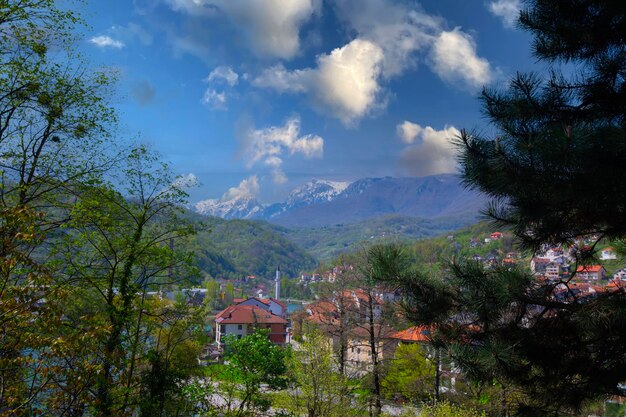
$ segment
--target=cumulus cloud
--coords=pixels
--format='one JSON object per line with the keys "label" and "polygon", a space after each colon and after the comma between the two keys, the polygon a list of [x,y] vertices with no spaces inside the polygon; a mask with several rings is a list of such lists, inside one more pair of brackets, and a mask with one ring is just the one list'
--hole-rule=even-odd
{"label": "cumulus cloud", "polygon": [[218,66],[209,74],[206,80],[208,82],[223,82],[227,83],[231,87],[237,85],[239,76],[231,67],[225,66]]}
{"label": "cumulus cloud", "polygon": [[350,125],[376,106],[377,96],[381,89],[379,82],[381,75],[381,64],[383,57],[382,49],[371,41],[360,39],[355,39],[343,47],[334,49],[330,54],[318,56],[316,67],[291,71],[286,70],[282,65],[272,67],[262,72],[252,83],[257,86],[271,88],[281,92],[289,92],[308,93],[316,104],[320,108],[340,119],[345,125]]}
{"label": "cumulus cloud", "polygon": [[381,72],[381,62],[383,58],[383,53],[380,47],[369,41],[356,39],[343,47],[334,50],[328,55],[318,58],[318,67],[316,79],[317,83],[315,94],[318,101],[323,105],[327,105],[344,123],[348,124],[357,119],[370,110],[375,103],[376,95],[381,90],[378,82]]}
{"label": "cumulus cloud", "polygon": [[122,49],[125,45],[123,42],[112,38],[112,37],[105,35],[96,36],[91,38],[89,42],[95,45],[100,48],[107,48]]}
{"label": "cumulus cloud", "polygon": [[401,163],[411,175],[422,176],[455,172],[457,168],[457,149],[450,141],[461,133],[455,128],[451,126],[440,130],[436,130],[429,126],[423,127],[418,124],[407,121],[405,121],[397,126],[397,133],[404,143],[410,144],[403,151],[401,157]]}
{"label": "cumulus cloud", "polygon": [[334,0],[334,4],[339,16],[357,36],[375,43],[384,51],[384,58],[382,64],[383,76],[387,78],[395,76],[416,65],[416,52],[428,47],[444,23],[441,19],[427,14],[416,8],[412,9],[406,6],[387,0]]}
{"label": "cumulus cloud", "polygon": [[504,27],[513,28],[519,16],[520,11],[521,7],[521,0],[497,0],[489,2],[488,6],[488,10],[494,15],[502,19],[503,23],[506,26]]}
{"label": "cumulus cloud", "polygon": [[444,80],[453,84],[460,84],[473,88],[478,88],[490,82],[493,76],[493,72],[489,63],[486,59],[479,57],[476,53],[476,44],[472,37],[456,27],[454,30],[441,32],[434,44],[431,55],[431,64],[435,72]]}
{"label": "cumulus cloud", "polygon": [[413,143],[414,141],[423,129],[419,124],[416,124],[409,121],[405,121],[396,127],[397,133],[404,143],[409,144]]}
{"label": "cumulus cloud", "polygon": [[245,135],[244,159],[248,168],[260,163],[270,168],[275,183],[284,183],[287,179],[281,168],[284,154],[291,156],[295,154],[300,154],[306,158],[322,157],[324,140],[316,135],[308,135],[300,136],[300,118],[292,117],[282,126],[276,126],[260,129],[249,129]]}
{"label": "cumulus cloud", "polygon": [[417,7],[412,8],[390,0],[332,0],[339,17],[356,37],[347,44],[317,58],[317,67],[288,70],[281,64],[266,68],[252,82],[256,87],[269,88],[281,93],[305,93],[309,95],[316,107],[339,119],[346,125],[352,125],[374,109],[384,107],[383,95],[385,82],[415,67],[420,57],[430,56],[431,67],[442,79],[454,85],[475,88],[491,80],[492,72],[489,62],[477,55],[476,45],[472,37],[458,28],[446,32],[444,19],[427,14]]}
{"label": "cumulus cloud", "polygon": [[205,92],[202,99],[202,103],[208,106],[213,109],[218,110],[227,110],[227,100],[225,92],[218,92],[212,88],[208,88]]}
{"label": "cumulus cloud", "polygon": [[199,201],[194,205],[197,211],[201,213],[222,216],[228,213],[230,209],[229,202],[240,199],[253,199],[258,195],[260,187],[256,174],[241,181],[238,186],[229,188],[219,199],[210,199]]}
{"label": "cumulus cloud", "polygon": [[320,4],[319,0],[240,0],[236,1],[228,0],[166,0],[174,10],[182,11],[197,16],[220,16],[225,15],[244,32],[253,51],[259,55],[287,59],[296,55],[300,49],[300,27],[312,17],[319,9]]}
{"label": "cumulus cloud", "polygon": [[258,179],[256,175],[253,175],[241,181],[237,187],[233,187],[227,190],[220,199],[220,202],[224,202],[233,200],[241,198],[248,198],[256,197],[258,194],[260,189]]}

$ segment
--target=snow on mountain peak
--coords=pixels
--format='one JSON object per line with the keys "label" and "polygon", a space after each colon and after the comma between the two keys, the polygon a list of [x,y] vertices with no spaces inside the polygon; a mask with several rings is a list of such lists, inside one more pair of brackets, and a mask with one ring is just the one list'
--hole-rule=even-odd
{"label": "snow on mountain peak", "polygon": [[336,196],[345,190],[350,183],[348,182],[343,182],[324,180],[314,179],[293,190],[288,197],[287,204],[309,203],[325,201],[331,201]]}
{"label": "snow on mountain peak", "polygon": [[232,189],[220,199],[209,199],[197,202],[194,207],[199,214],[221,217],[226,219],[241,218],[247,219],[254,218],[272,218],[283,213],[288,210],[312,204],[331,201],[346,189],[350,183],[346,182],[313,179],[293,190],[289,195],[286,202],[265,206],[259,203],[250,192],[235,193],[240,187]]}
{"label": "snow on mountain peak", "polygon": [[220,199],[209,199],[197,202],[195,206],[197,212],[204,215],[220,217],[227,219],[243,218],[246,219],[253,217],[263,209],[263,206],[254,198],[250,196],[243,196],[228,200]]}

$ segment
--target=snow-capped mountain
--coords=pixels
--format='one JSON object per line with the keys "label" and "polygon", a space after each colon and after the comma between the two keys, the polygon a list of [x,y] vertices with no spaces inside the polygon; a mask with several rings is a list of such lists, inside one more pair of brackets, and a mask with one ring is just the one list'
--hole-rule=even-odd
{"label": "snow-capped mountain", "polygon": [[351,184],[348,182],[340,182],[314,179],[293,190],[290,194],[287,200],[287,204],[291,206],[300,205],[306,205],[321,202],[331,201],[338,195],[346,189]]}
{"label": "snow-capped mountain", "polygon": [[249,196],[242,196],[230,200],[224,201],[220,199],[209,199],[197,202],[194,207],[198,213],[209,216],[220,217],[226,219],[246,219],[255,218],[263,210],[263,206],[255,199]]}
{"label": "snow-capped mountain", "polygon": [[459,177],[450,173],[419,178],[367,178],[358,180],[352,183],[321,180],[313,180],[293,190],[286,201],[264,206],[250,196],[235,198],[227,201],[219,200],[206,200],[196,204],[196,210],[203,214],[227,218],[262,219],[285,226],[307,227],[354,223],[382,216],[395,215],[424,218],[434,218],[477,214],[485,205],[486,197],[478,192],[467,190],[460,183]]}
{"label": "snow-capped mountain", "polygon": [[231,199],[209,199],[197,202],[195,206],[196,211],[201,214],[229,219],[271,219],[288,211],[313,204],[331,201],[348,187],[350,183],[334,181],[314,179],[292,190],[286,201],[269,205],[263,205],[249,195],[238,196]]}
{"label": "snow-capped mountain", "polygon": [[260,216],[262,219],[272,219],[297,208],[307,206],[318,203],[328,202],[333,200],[345,190],[349,186],[350,182],[343,182],[314,179],[293,190],[289,195],[286,202],[272,204],[264,208]]}

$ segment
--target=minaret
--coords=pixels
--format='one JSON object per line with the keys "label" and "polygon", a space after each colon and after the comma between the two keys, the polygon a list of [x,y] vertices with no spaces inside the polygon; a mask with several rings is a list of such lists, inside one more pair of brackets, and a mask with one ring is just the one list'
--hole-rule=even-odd
{"label": "minaret", "polygon": [[275,281],[275,296],[274,298],[278,300],[280,297],[280,286],[281,276],[280,267],[277,267]]}

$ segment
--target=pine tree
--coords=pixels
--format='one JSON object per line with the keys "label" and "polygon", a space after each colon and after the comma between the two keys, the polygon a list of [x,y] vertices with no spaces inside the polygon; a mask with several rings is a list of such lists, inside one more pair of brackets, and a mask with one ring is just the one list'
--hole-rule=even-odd
{"label": "pine tree", "polygon": [[[458,139],[463,180],[466,186],[480,190],[492,199],[486,213],[499,227],[508,227],[519,240],[521,247],[532,253],[547,245],[571,247],[576,266],[593,263],[595,244],[602,239],[626,240],[626,76],[626,5],[621,0],[527,0],[519,18],[519,26],[534,35],[534,53],[539,60],[548,64],[548,74],[517,74],[505,91],[485,89],[481,97],[485,114],[499,132],[495,138],[464,131]],[[399,283],[406,295],[404,306],[409,317],[417,323],[438,323],[437,343],[449,349],[468,377],[481,382],[496,381],[503,386],[521,387],[527,395],[514,407],[520,415],[554,416],[575,414],[589,402],[613,395],[624,395],[623,384],[626,380],[626,293],[623,288],[600,293],[595,297],[555,297],[556,283],[540,283],[526,270],[506,267],[485,268],[479,264],[457,260],[451,267],[448,278],[436,279],[424,274],[409,273],[398,268],[399,254],[392,251],[380,254],[381,277]],[[578,248],[574,243],[581,237],[592,240],[590,247]],[[574,273],[559,284],[566,285],[575,277]]]}

